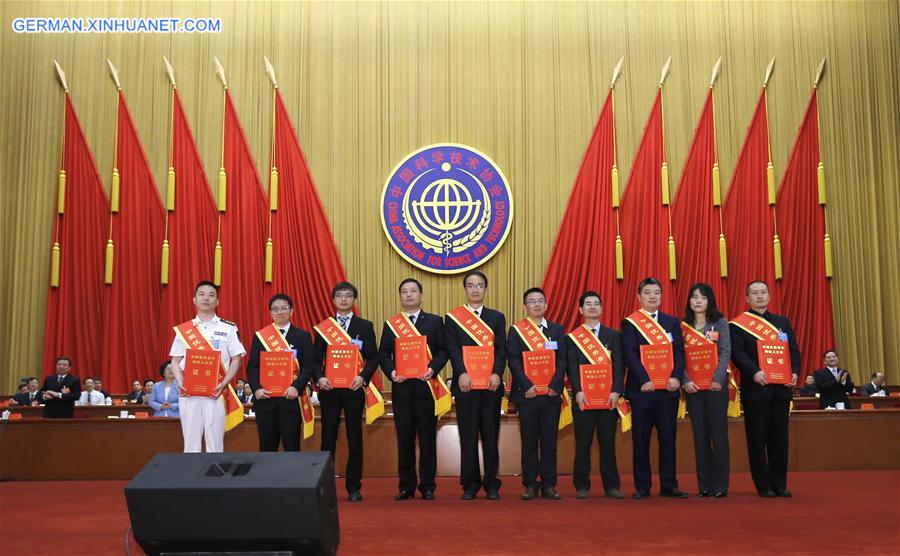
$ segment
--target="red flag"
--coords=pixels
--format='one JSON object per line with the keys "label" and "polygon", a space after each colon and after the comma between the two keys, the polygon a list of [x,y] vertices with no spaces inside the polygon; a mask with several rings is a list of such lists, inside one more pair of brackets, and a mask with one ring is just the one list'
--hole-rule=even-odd
{"label": "red flag", "polygon": [[120,90],[118,103],[116,161],[120,179],[119,211],[112,219],[112,237],[115,243],[116,254],[113,267],[113,282],[106,288],[102,334],[103,340],[101,375],[109,391],[126,392],[131,381],[136,379],[143,380],[158,367],[166,352],[159,335],[160,297],[159,279],[165,215],[160,196],[125,100],[124,93]]}
{"label": "red flag", "polygon": [[713,178],[713,168],[716,161],[716,153],[712,88],[710,88],[694,136],[677,189],[672,211],[673,226],[678,265],[678,276],[673,293],[678,316],[686,303],[691,285],[702,281],[713,287],[720,309],[724,311],[727,303],[725,283],[720,274],[719,236],[721,231],[719,208],[714,205]]}
{"label": "red flag", "polygon": [[202,280],[211,280],[213,275],[213,255],[216,238],[217,215],[215,205],[208,184],[208,180],[177,91],[173,90],[172,137],[172,157],[170,162],[175,174],[175,200],[174,209],[168,213],[168,238],[170,249],[169,284],[162,287],[160,327],[160,337],[164,339],[164,348],[168,350],[174,338],[173,326],[190,318],[196,311],[192,301],[196,284]]}
{"label": "red flag", "polygon": [[[271,292],[284,292],[295,300],[295,321],[308,331],[326,315],[333,314],[334,308],[330,293],[333,286],[347,277],[325,212],[318,195],[317,190],[280,92],[276,89],[275,102],[275,163],[278,173],[277,210],[272,213],[273,269]],[[382,389],[380,372],[373,379],[378,389]]]}
{"label": "red flag", "polygon": [[622,200],[621,211],[621,233],[623,245],[624,279],[620,285],[620,311],[618,316],[621,320],[639,307],[636,295],[638,285],[644,277],[656,277],[663,285],[663,302],[661,308],[664,312],[673,313],[676,305],[674,292],[669,286],[668,238],[669,234],[668,210],[662,203],[662,187],[661,168],[664,161],[662,107],[662,91],[660,88],[655,98]]}
{"label": "red flag", "polygon": [[227,177],[226,211],[221,213],[222,273],[219,314],[237,324],[243,341],[249,346],[254,331],[265,325],[270,319],[266,304],[264,256],[268,215],[268,205],[257,170],[230,96],[227,89],[225,93],[224,156],[223,162]]}
{"label": "red flag", "polygon": [[780,308],[778,290],[775,279],[773,249],[774,222],[771,208],[768,203],[767,182],[767,166],[770,159],[766,104],[766,91],[764,87],[759,99],[734,171],[725,201],[723,217],[726,237],[730,240],[728,255],[729,274],[727,280],[728,314],[734,316],[746,310],[746,287],[750,281],[763,280],[770,286],[770,309],[777,313]]}
{"label": "red flag", "polygon": [[109,202],[91,152],[68,94],[65,96],[65,122],[63,159],[60,166],[65,173],[64,213],[55,219],[53,235],[60,248],[59,287],[49,287],[44,338],[43,370],[45,375],[55,373],[55,357],[65,355],[72,358],[73,372],[77,374],[92,373],[101,367],[104,272],[104,247],[107,238],[109,217]]}
{"label": "red flag", "polygon": [[617,327],[620,303],[615,273],[615,253],[616,221],[612,201],[611,172],[614,162],[614,131],[613,91],[610,90],[595,127],[573,187],[561,225],[549,259],[542,287],[548,298],[550,316],[569,330],[579,324],[581,319],[576,301],[585,290],[596,290],[603,299],[605,320],[610,326]]}
{"label": "red flag", "polygon": [[781,286],[783,311],[791,320],[805,364],[800,379],[820,365],[820,356],[825,350],[834,348],[834,331],[830,280],[826,277],[824,244],[825,228],[824,197],[822,206],[819,198],[817,169],[821,160],[818,123],[817,96],[814,89],[804,118],[797,135],[778,193],[777,213],[783,247],[784,273]]}

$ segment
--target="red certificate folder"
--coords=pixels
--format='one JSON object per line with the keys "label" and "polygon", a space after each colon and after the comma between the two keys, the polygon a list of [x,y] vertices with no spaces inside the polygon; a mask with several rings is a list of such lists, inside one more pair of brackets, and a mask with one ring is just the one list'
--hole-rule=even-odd
{"label": "red certificate folder", "polygon": [[585,395],[585,402],[583,410],[612,409],[608,404],[609,397],[612,389],[612,370],[610,362],[599,364],[582,364],[579,368],[579,372],[582,391]]}
{"label": "red certificate folder", "polygon": [[354,346],[343,346],[329,345],[326,352],[325,371],[325,375],[335,388],[349,388],[358,373],[358,366],[359,350]]}
{"label": "red certificate folder", "polygon": [[183,374],[184,380],[184,388],[189,396],[211,396],[217,385],[220,362],[220,352],[213,350],[203,350],[187,349],[185,356],[185,366]]}
{"label": "red certificate folder", "polygon": [[701,390],[708,390],[718,363],[718,356],[717,345],[713,344],[703,344],[705,345],[685,346],[685,352],[688,378]]}
{"label": "red certificate folder", "polygon": [[417,337],[399,338],[395,338],[394,349],[394,359],[398,376],[408,378],[418,378],[427,374],[428,363],[427,356],[427,336],[415,336]]}
{"label": "red certificate folder", "polygon": [[491,346],[463,346],[463,362],[470,379],[472,389],[481,390],[488,389],[490,375],[492,374],[494,359],[494,348]]}
{"label": "red certificate folder", "polygon": [[653,385],[654,389],[665,389],[672,374],[674,367],[674,360],[672,344],[665,344],[661,345],[640,345],[640,359]]}
{"label": "red certificate folder", "polygon": [[525,376],[534,384],[536,395],[548,395],[549,383],[555,372],[555,351],[549,350],[537,350],[522,352]]}
{"label": "red certificate folder", "polygon": [[293,351],[264,351],[260,353],[260,383],[263,388],[271,392],[270,397],[283,397],[285,390],[293,383],[294,367],[294,355]]}
{"label": "red certificate folder", "polygon": [[766,342],[758,341],[757,345],[758,357],[760,369],[766,373],[767,382],[773,384],[790,384],[792,377],[792,372],[789,354],[789,347],[787,342],[777,341],[770,341]]}

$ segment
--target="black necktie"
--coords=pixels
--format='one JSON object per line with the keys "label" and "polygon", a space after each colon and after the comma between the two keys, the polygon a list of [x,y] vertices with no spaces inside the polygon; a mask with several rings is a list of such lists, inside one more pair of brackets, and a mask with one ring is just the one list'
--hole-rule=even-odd
{"label": "black necktie", "polygon": [[409,318],[412,324],[415,324],[416,319],[416,315],[412,314],[414,315],[409,315]]}
{"label": "black necktie", "polygon": [[58,375],[58,384],[62,384],[63,379],[61,375]]}
{"label": "black necktie", "polygon": [[474,313],[476,317],[480,317],[480,308],[479,310],[475,310]]}
{"label": "black necktie", "polygon": [[279,332],[283,335],[285,334],[285,330],[280,328],[279,327]]}
{"label": "black necktie", "polygon": [[345,316],[339,316],[338,318],[340,322],[341,327],[346,330],[348,325],[349,317]]}

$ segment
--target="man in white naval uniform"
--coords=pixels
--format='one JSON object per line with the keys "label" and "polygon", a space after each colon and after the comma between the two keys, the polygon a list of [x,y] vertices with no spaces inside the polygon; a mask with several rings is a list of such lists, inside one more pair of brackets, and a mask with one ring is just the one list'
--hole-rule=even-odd
{"label": "man in white naval uniform", "polygon": [[225,416],[225,402],[219,396],[226,388],[240,367],[241,358],[246,352],[238,337],[238,329],[235,324],[217,316],[215,311],[219,301],[218,294],[218,287],[208,281],[201,281],[195,289],[194,303],[198,314],[193,320],[193,324],[219,353],[223,366],[227,371],[222,381],[218,384],[210,397],[188,396],[183,389],[183,375],[186,346],[177,336],[170,350],[177,383],[182,388],[179,400],[180,419],[183,433],[185,453],[201,452],[201,440],[205,439],[206,452],[222,452],[224,448]]}

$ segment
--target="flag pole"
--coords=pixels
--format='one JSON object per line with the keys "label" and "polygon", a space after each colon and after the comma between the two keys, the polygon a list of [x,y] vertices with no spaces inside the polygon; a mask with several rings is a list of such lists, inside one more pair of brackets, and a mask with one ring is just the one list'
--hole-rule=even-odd
{"label": "flag pole", "polygon": [[[833,278],[833,259],[832,244],[829,232],[827,216],[827,198],[825,184],[825,175],[824,164],[822,158],[821,133],[821,127],[819,123],[818,101],[816,97],[816,116],[817,132],[819,139],[819,161],[817,167],[818,202],[822,209],[824,228],[824,237],[823,242],[824,252],[825,274],[827,278]],[[813,87],[813,92],[817,97],[817,90],[825,71],[827,57],[823,57],[822,61],[818,67]]]}
{"label": "flag pole", "polygon": [[272,236],[272,223],[273,215],[278,209],[278,174],[275,149],[276,131],[276,109],[278,86],[274,68],[265,55],[264,61],[266,73],[272,84],[272,130],[270,148],[270,166],[269,195],[270,207],[268,218],[268,236],[265,248],[265,283],[272,283],[273,275],[273,256],[274,246]]}
{"label": "flag pole", "polygon": [[667,246],[669,273],[669,280],[674,281],[677,277],[677,273],[675,243],[673,238],[669,178],[665,144],[664,121],[664,106],[662,93],[664,84],[668,74],[672,58],[670,55],[663,67],[661,73],[658,85],[660,97],[660,102],[661,132],[663,159],[660,170],[661,186],[661,197],[662,205],[666,207],[669,232]]}
{"label": "flag pole", "polygon": [[763,85],[764,105],[766,114],[767,130],[767,147],[768,159],[766,171],[767,183],[767,193],[768,203],[771,210],[773,226],[773,248],[774,276],[776,280],[780,280],[783,276],[782,267],[781,244],[778,233],[776,210],[776,193],[775,172],[771,154],[771,146],[768,125],[768,106],[767,87],[773,71],[775,62],[774,56],[767,67]]}
{"label": "flag pole", "polygon": [[66,114],[69,90],[64,72],[56,60],[53,60],[58,80],[64,92],[63,115],[63,120],[58,166],[58,180],[56,225],[54,232],[54,241],[51,251],[51,270],[50,287],[59,288],[60,272],[61,248],[59,241],[59,233],[65,211],[66,191],[66,183],[67,179],[65,166],[66,125],[67,121]]}
{"label": "flag pole", "polygon": [[227,175],[224,166],[225,134],[225,126],[227,114],[228,85],[225,76],[224,69],[218,59],[214,57],[214,65],[216,74],[223,86],[223,127],[219,177],[218,181],[217,200],[218,217],[217,230],[217,238],[214,255],[214,282],[217,286],[221,285],[222,262],[223,250],[221,239],[221,226],[222,214],[225,213],[227,205]]}
{"label": "flag pole", "polygon": [[615,245],[615,263],[616,279],[621,281],[624,277],[623,248],[623,244],[620,233],[619,211],[620,207],[620,185],[619,172],[617,164],[617,139],[615,121],[615,86],[617,81],[621,74],[621,70],[624,60],[624,55],[614,68],[610,84],[610,92],[612,107],[613,160],[611,172],[611,202],[615,217],[616,234]]}
{"label": "flag pole", "polygon": [[720,228],[719,241],[719,256],[720,278],[727,278],[728,274],[727,267],[727,244],[724,232],[720,171],[718,161],[718,146],[715,122],[714,96],[713,91],[721,69],[722,56],[720,56],[714,65],[709,85],[710,93],[711,114],[713,135],[713,152],[714,160],[712,170],[712,187],[713,205],[718,215]]}
{"label": "flag pole", "polygon": [[110,286],[113,282],[113,276],[115,253],[113,234],[113,224],[120,207],[120,175],[118,169],[118,138],[119,108],[118,104],[121,100],[122,89],[117,70],[109,59],[107,59],[109,74],[116,87],[117,93],[117,103],[115,123],[113,168],[112,173],[110,193],[110,216],[108,238],[105,254],[105,262],[104,283]]}
{"label": "flag pole", "polygon": [[167,58],[163,56],[164,65],[171,89],[170,104],[169,133],[168,138],[169,142],[165,218],[165,233],[162,248],[161,268],[160,281],[162,285],[168,285],[169,281],[170,246],[168,239],[169,214],[175,211],[175,198],[176,176],[174,165],[174,114],[175,98],[177,87],[173,69]]}

